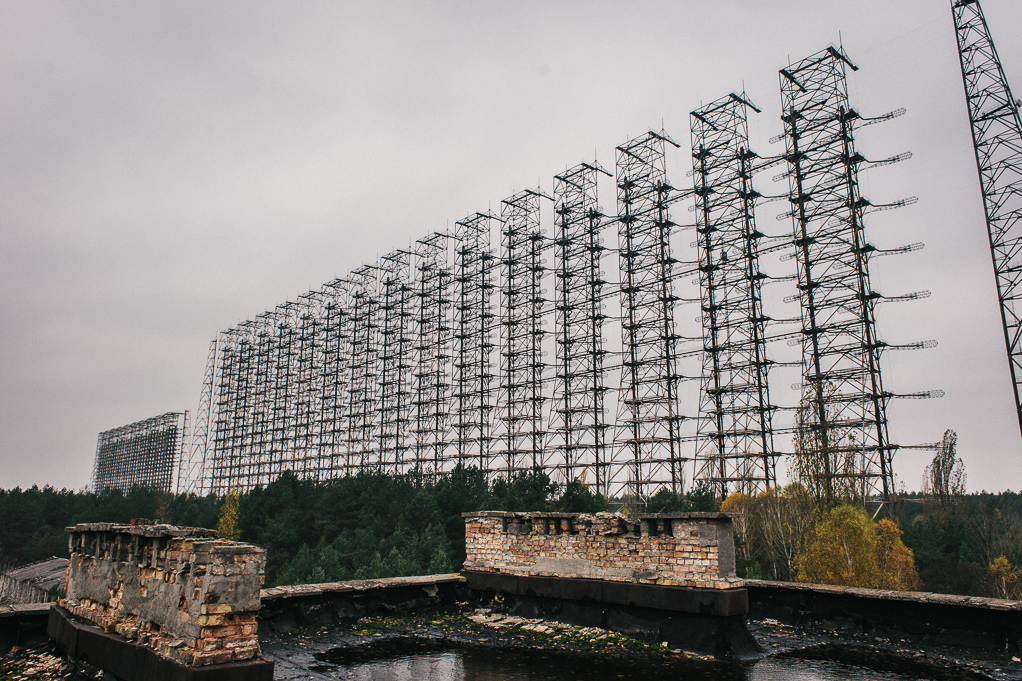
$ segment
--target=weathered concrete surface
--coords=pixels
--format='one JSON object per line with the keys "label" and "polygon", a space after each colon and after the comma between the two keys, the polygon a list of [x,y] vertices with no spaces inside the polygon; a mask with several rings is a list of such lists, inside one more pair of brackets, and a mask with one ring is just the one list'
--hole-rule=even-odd
{"label": "weathered concrete surface", "polygon": [[260,596],[266,551],[248,544],[215,538],[215,532],[199,528],[181,528],[165,525],[123,525],[96,523],[69,527],[71,556],[66,597],[59,603],[76,617],[149,648],[182,664],[199,666],[255,659],[259,654],[256,617],[261,604]]}
{"label": "weathered concrete surface", "polygon": [[1022,653],[1022,602],[1015,601],[922,592],[887,591],[827,585],[747,580],[751,617],[775,619],[800,625],[816,624],[936,645],[950,645]]}
{"label": "weathered concrete surface", "polygon": [[466,570],[499,572],[521,576],[538,576],[593,579],[701,588],[725,589],[740,588],[743,582],[735,576],[735,553],[731,518],[723,513],[640,514],[628,516],[608,513],[586,514],[536,512],[518,513],[492,511],[463,514],[466,520]]}
{"label": "weathered concrete surface", "polygon": [[260,621],[273,630],[287,632],[301,626],[330,624],[378,614],[386,614],[447,606],[469,597],[464,578],[458,574],[404,577],[317,584],[275,587],[262,591],[263,605],[259,617]]}
{"label": "weathered concrete surface", "polygon": [[75,619],[64,609],[58,605],[50,609],[47,629],[54,642],[72,659],[85,661],[121,681],[273,681],[274,664],[262,658],[211,665],[193,666],[183,665],[149,648]]}

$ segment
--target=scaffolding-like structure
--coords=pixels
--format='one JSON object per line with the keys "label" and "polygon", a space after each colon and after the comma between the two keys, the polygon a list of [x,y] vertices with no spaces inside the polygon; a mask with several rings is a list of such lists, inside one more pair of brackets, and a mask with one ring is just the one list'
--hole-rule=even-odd
{"label": "scaffolding-like structure", "polygon": [[981,7],[977,0],[952,0],[952,10],[968,110],[972,131],[994,271],[1018,421],[1022,433],[1022,313],[1022,120],[1019,113],[1020,103],[1013,97]]}
{"label": "scaffolding-like structure", "polygon": [[319,374],[319,416],[317,428],[317,439],[318,443],[316,479],[322,480],[345,476],[352,472],[348,465],[347,452],[349,426],[348,387],[351,382],[352,351],[351,346],[351,281],[338,277],[326,284],[322,290],[320,359],[316,367]]}
{"label": "scaffolding-like structure", "polygon": [[607,315],[605,302],[607,285],[602,267],[602,260],[607,249],[602,234],[606,221],[598,202],[598,177],[609,173],[595,162],[580,164],[554,178],[555,221],[554,258],[555,301],[554,310],[556,353],[555,374],[550,421],[551,440],[561,481],[591,481],[594,489],[609,496],[609,450],[607,438],[609,426],[606,414],[606,357],[603,335]]}
{"label": "scaffolding-like structure", "polygon": [[492,214],[478,212],[456,223],[453,323],[454,354],[452,388],[453,405],[450,434],[446,440],[453,450],[451,457],[457,465],[475,466],[485,471],[491,471],[492,419],[493,403],[491,355],[494,349],[493,272],[495,258],[490,247],[492,223],[500,220]]}
{"label": "scaffolding-like structure", "polygon": [[377,471],[380,463],[374,448],[379,412],[375,406],[379,393],[377,370],[380,347],[379,340],[379,301],[377,291],[379,269],[373,265],[364,265],[353,272],[350,315],[350,378],[347,401],[348,421],[345,470],[352,474],[359,471]]}
{"label": "scaffolding-like structure", "polygon": [[91,484],[92,490],[96,492],[115,490],[126,492],[135,487],[147,488],[168,492],[173,491],[175,469],[185,454],[188,426],[188,411],[182,412],[170,412],[99,433]]}
{"label": "scaffolding-like structure", "polygon": [[445,469],[445,436],[448,431],[450,399],[450,382],[448,368],[451,357],[451,286],[452,278],[448,263],[449,235],[439,232],[435,232],[416,242],[416,280],[413,293],[415,299],[414,350],[415,362],[413,371],[412,434],[414,445],[414,469],[426,473],[436,473]]}
{"label": "scaffolding-like structure", "polygon": [[709,482],[721,500],[733,492],[753,494],[776,484],[776,454],[773,441],[772,412],[767,381],[770,364],[766,352],[765,317],[761,289],[762,275],[759,263],[759,244],[765,235],[756,228],[754,210],[759,194],[752,185],[753,165],[758,157],[749,147],[747,111],[760,112],[744,94],[731,94],[691,113],[691,125],[699,280],[703,329],[703,363],[696,478]]}
{"label": "scaffolding-like structure", "polygon": [[780,70],[780,81],[796,262],[802,321],[803,369],[802,401],[796,417],[796,465],[813,469],[811,478],[819,482],[818,494],[828,501],[842,498],[891,500],[895,492],[891,464],[893,449],[888,436],[887,405],[891,395],[883,388],[880,361],[884,344],[877,337],[874,309],[878,296],[870,284],[869,263],[873,248],[865,237],[863,219],[868,202],[859,194],[858,167],[866,160],[855,150],[853,130],[861,118],[848,102],[846,70],[858,70],[841,49],[831,47]]}
{"label": "scaffolding-like structure", "polygon": [[382,291],[380,309],[380,348],[377,376],[380,393],[379,398],[378,440],[381,471],[390,474],[398,474],[407,470],[410,445],[411,404],[410,383],[412,368],[412,337],[410,323],[414,316],[412,289],[410,281],[410,250],[397,250],[383,257],[380,269],[380,284]]}
{"label": "scaffolding-like structure", "polygon": [[213,411],[216,399],[214,393],[218,386],[216,382],[216,364],[218,356],[218,345],[219,335],[210,342],[199,400],[194,423],[193,431],[187,454],[181,457],[176,484],[176,491],[180,494],[202,494],[209,491],[202,486],[208,481],[204,474],[208,467],[206,457],[215,434],[214,430]]}
{"label": "scaffolding-like structure", "polygon": [[545,267],[543,256],[546,244],[540,221],[540,201],[548,197],[540,190],[524,190],[502,201],[500,303],[500,368],[497,401],[497,445],[494,452],[493,469],[507,475],[537,467],[546,469],[547,453],[544,409],[546,364],[543,357],[544,323],[547,302],[543,286]]}
{"label": "scaffolding-like structure", "polygon": [[668,207],[678,192],[667,181],[666,148],[679,146],[664,133],[652,131],[617,148],[617,200],[618,206],[622,350],[622,370],[614,458],[609,485],[610,493],[643,501],[664,487],[678,494],[684,489],[683,467],[687,459],[682,450],[680,428],[682,417],[678,397],[679,379],[674,311],[677,298],[674,289],[674,266],[677,262],[671,252],[672,223]]}
{"label": "scaffolding-like structure", "polygon": [[[489,477],[541,467],[559,483],[580,482],[608,497],[639,505],[661,490],[684,492],[686,464],[721,497],[734,492],[755,493],[777,483],[767,341],[785,339],[802,345],[802,402],[795,415],[796,466],[816,465],[823,497],[890,498],[893,489],[886,409],[892,394],[881,385],[880,361],[883,350],[927,345],[890,346],[877,338],[873,307],[884,298],[871,287],[868,264],[874,255],[914,250],[916,245],[884,251],[866,241],[862,217],[873,207],[859,192],[858,171],[870,163],[854,149],[854,131],[875,119],[863,119],[848,104],[844,71],[855,68],[840,49],[831,48],[780,71],[786,146],[783,158],[761,160],[749,148],[748,111],[758,111],[743,93],[720,99],[691,113],[694,189],[681,192],[668,182],[668,153],[678,146],[663,131],[648,133],[617,147],[613,177],[595,162],[580,164],[554,177],[552,198],[538,189],[519,192],[501,202],[501,214],[474,212],[448,232],[436,232],[216,335],[207,358],[193,449],[179,467],[179,488],[219,494],[268,484],[285,473],[321,481],[365,472],[438,474],[459,465],[479,467]],[[777,278],[798,281],[799,331],[767,337],[763,303],[759,254],[791,244],[798,275]],[[756,226],[753,172],[786,161],[794,237],[765,237]],[[680,297],[672,204],[687,194],[695,197],[696,261],[684,276],[697,276],[701,295]],[[698,427],[691,430],[682,411],[680,387],[701,379]],[[702,332],[679,333],[679,305],[699,300]],[[607,217],[598,203],[598,184],[616,182],[616,215]],[[962,48],[968,90],[980,60],[992,47]],[[989,134],[1008,115],[984,104],[974,116]],[[700,354],[703,372],[682,376],[680,359]],[[544,198],[553,200],[554,225],[545,233],[541,218]],[[1006,268],[1014,272],[1015,244],[1004,240]],[[617,248],[604,244],[605,231],[617,224]],[[1002,220],[1005,235],[1017,224],[1017,210]],[[1019,197],[1016,187],[993,207],[1003,208]],[[957,2],[956,12],[972,11],[972,3]],[[980,95],[994,107],[995,95]]]}

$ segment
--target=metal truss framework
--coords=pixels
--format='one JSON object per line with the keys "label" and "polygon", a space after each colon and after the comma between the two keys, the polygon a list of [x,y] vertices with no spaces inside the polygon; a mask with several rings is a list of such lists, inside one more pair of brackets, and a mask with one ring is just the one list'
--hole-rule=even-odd
{"label": "metal truss framework", "polygon": [[877,338],[874,309],[878,297],[870,285],[869,262],[873,250],[864,233],[863,216],[868,203],[859,193],[858,166],[866,160],[854,150],[853,130],[861,116],[848,105],[846,69],[857,69],[842,51],[832,47],[780,70],[782,117],[786,127],[785,140],[802,322],[803,366],[803,406],[799,411],[796,428],[796,456],[817,456],[823,498],[878,498],[888,503],[894,493],[886,408],[891,395],[882,388],[880,360],[884,344]]}
{"label": "metal truss framework", "polygon": [[540,199],[550,199],[539,190],[524,190],[502,201],[502,247],[500,289],[500,366],[497,411],[499,445],[494,453],[493,469],[508,474],[537,467],[546,468],[547,454],[544,405],[546,398],[544,391],[546,366],[543,358],[544,316],[547,301],[543,292],[545,238],[540,226]]}
{"label": "metal truss framework", "polygon": [[601,263],[605,250],[602,233],[606,220],[598,205],[597,180],[600,174],[611,175],[597,164],[583,163],[554,178],[556,236],[553,242],[555,250],[555,314],[556,370],[550,419],[551,443],[556,452],[561,481],[586,480],[589,470],[594,489],[609,496],[609,470],[608,425],[605,402],[607,390],[605,361],[607,354],[603,341],[606,289]]}
{"label": "metal truss framework", "polygon": [[997,289],[1018,419],[1022,432],[1022,398],[1019,391],[1022,378],[1022,125],[1018,101],[1012,95],[980,4],[975,0],[952,0],[952,11],[983,199]]}
{"label": "metal truss framework", "polygon": [[367,265],[354,270],[351,294],[350,337],[349,377],[347,406],[348,414],[345,470],[351,472],[377,470],[380,462],[374,455],[373,446],[377,430],[378,409],[374,407],[378,396],[377,361],[379,354],[379,301],[377,295],[377,282],[378,267]]}
{"label": "metal truss framework", "polygon": [[[677,263],[671,244],[677,228],[668,208],[683,195],[667,180],[667,150],[678,146],[663,133],[651,132],[616,148],[617,215],[607,219],[599,208],[597,186],[608,173],[594,163],[577,166],[554,178],[554,232],[548,240],[541,229],[542,192],[520,192],[502,202],[502,216],[478,212],[457,223],[453,233],[436,233],[222,333],[214,341],[200,399],[200,434],[183,476],[201,468],[200,491],[219,494],[268,484],[285,472],[320,480],[363,473],[440,473],[461,463],[496,477],[540,465],[560,482],[579,480],[607,496],[642,502],[662,489],[683,492],[683,467],[698,454],[697,477],[712,481],[719,493],[754,491],[776,483],[766,355],[758,254],[760,238],[752,213],[758,196],[750,181],[756,156],[748,149],[747,99],[733,95],[694,112],[692,131],[704,353],[700,432],[683,437],[675,286]],[[869,205],[858,193],[857,172],[864,159],[854,151],[852,132],[861,119],[848,106],[843,75],[848,59],[833,48],[782,70],[782,91],[802,321],[806,405],[802,427],[827,455],[826,484],[855,489],[858,496],[888,495],[892,491],[886,415],[887,394],[880,383],[879,360],[884,344],[876,338],[873,307],[881,297],[869,286],[868,261],[878,251],[865,240],[861,219]],[[605,246],[603,231],[616,222],[618,246]],[[621,349],[604,347],[609,334],[620,333]],[[502,240],[499,261],[490,248],[493,234]],[[616,252],[617,277],[604,275]],[[544,263],[545,250],[553,249],[553,268]],[[552,348],[554,371],[543,357]]]}
{"label": "metal truss framework", "polygon": [[412,442],[410,438],[411,408],[410,380],[412,369],[412,338],[410,325],[413,318],[413,290],[410,278],[410,251],[398,250],[382,258],[381,284],[382,292],[381,306],[379,379],[380,399],[378,450],[382,472],[394,474],[404,472],[408,463],[408,456]]}
{"label": "metal truss framework", "polygon": [[416,242],[417,276],[414,293],[416,308],[414,351],[416,359],[413,371],[413,410],[414,468],[423,472],[438,472],[444,469],[445,455],[445,436],[448,431],[450,396],[450,381],[447,369],[451,358],[451,288],[452,278],[447,261],[449,238],[446,234],[436,232]]}
{"label": "metal truss framework", "polygon": [[752,186],[753,163],[757,156],[749,149],[747,110],[760,111],[743,95],[731,94],[691,113],[692,149],[695,189],[698,262],[703,328],[703,365],[696,477],[710,482],[721,500],[734,491],[752,495],[776,484],[776,455],[773,442],[772,411],[767,382],[769,363],[767,356],[759,258],[759,241],[765,236],[755,226],[754,207],[759,195]]}
{"label": "metal truss framework", "polygon": [[214,392],[218,386],[215,379],[219,336],[210,342],[198,407],[196,411],[195,424],[187,456],[182,456],[179,466],[176,491],[180,493],[202,493],[203,476],[207,466],[206,457],[211,441],[211,436],[215,438],[212,415],[215,402]]}
{"label": "metal truss framework", "polygon": [[679,146],[662,133],[650,132],[617,148],[617,188],[622,318],[622,372],[617,430],[609,488],[612,495],[644,500],[665,486],[673,492],[682,492],[685,457],[681,450],[677,357],[674,307],[677,300],[674,290],[674,258],[671,253],[670,240],[673,224],[669,215],[669,204],[678,192],[666,181],[666,146]]}
{"label": "metal truss framework", "polygon": [[476,213],[457,223],[455,248],[454,341],[452,429],[447,441],[453,448],[453,460],[458,464],[476,466],[485,471],[491,471],[492,419],[493,404],[491,355],[494,348],[493,276],[494,256],[490,247],[491,224],[500,219],[489,213]]}
{"label": "metal truss framework", "polygon": [[188,428],[188,412],[170,412],[99,433],[91,487],[96,492],[115,490],[127,491],[134,487],[143,487],[169,492],[173,490],[175,469],[185,454]]}
{"label": "metal truss framework", "polygon": [[319,383],[319,414],[317,430],[319,449],[314,475],[315,479],[322,480],[345,475],[351,472],[346,455],[348,440],[350,411],[348,407],[352,352],[351,296],[352,284],[350,280],[334,279],[322,288],[321,325],[322,339],[320,343],[321,357],[318,363]]}

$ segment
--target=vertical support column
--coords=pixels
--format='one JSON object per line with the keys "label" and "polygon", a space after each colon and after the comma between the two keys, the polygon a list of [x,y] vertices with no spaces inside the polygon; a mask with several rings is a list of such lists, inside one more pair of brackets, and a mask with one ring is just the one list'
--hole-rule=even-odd
{"label": "vertical support column", "polygon": [[502,201],[502,274],[500,286],[500,380],[498,400],[498,414],[500,447],[493,468],[508,474],[537,467],[546,467],[547,459],[543,413],[545,398],[543,393],[545,364],[542,355],[542,345],[544,337],[543,317],[546,300],[543,296],[542,281],[545,268],[542,257],[545,242],[540,223],[540,198],[550,198],[538,190],[526,190]]}
{"label": "vertical support column", "polygon": [[322,327],[321,392],[318,432],[321,473],[320,479],[330,479],[347,475],[345,454],[349,438],[347,398],[351,381],[351,354],[349,282],[343,279],[335,279],[324,287],[325,298]]}
{"label": "vertical support column", "polygon": [[980,181],[1009,366],[1019,425],[1022,433],[1022,302],[1022,119],[1019,112],[1019,104],[1011,92],[980,4],[977,0],[952,0],[951,4]]}
{"label": "vertical support column", "polygon": [[318,425],[319,402],[322,392],[320,381],[322,374],[319,364],[322,359],[321,345],[323,338],[321,331],[323,312],[322,306],[323,296],[322,291],[311,291],[299,296],[296,322],[298,343],[296,356],[297,366],[296,370],[297,386],[295,406],[293,453],[295,470],[303,477],[319,480],[324,477],[320,467]]}
{"label": "vertical support column", "polygon": [[491,214],[476,213],[457,223],[455,254],[454,355],[454,402],[452,443],[456,462],[468,466],[474,465],[487,472],[492,472],[490,457],[491,439],[492,397],[491,392],[492,370],[490,357],[493,349],[492,271],[494,257],[490,249],[491,222],[499,220]]}
{"label": "vertical support column", "polygon": [[731,492],[754,494],[776,484],[775,460],[767,375],[769,364],[766,354],[763,310],[760,286],[763,276],[759,267],[758,242],[764,235],[755,228],[754,205],[759,195],[752,186],[752,163],[756,156],[749,148],[747,110],[760,111],[743,95],[731,94],[691,113],[692,150],[695,185],[698,260],[703,327],[703,361],[697,478],[708,481],[722,500]]}
{"label": "vertical support column", "polygon": [[666,145],[679,146],[662,133],[650,132],[617,148],[617,181],[623,341],[622,375],[617,434],[610,484],[611,493],[630,496],[641,502],[665,487],[679,494],[683,489],[683,463],[679,429],[682,418],[679,410],[677,357],[674,312],[675,301],[673,267],[676,261],[671,253],[670,240],[673,224],[669,215],[669,205],[676,192],[666,179]]}
{"label": "vertical support column", "polygon": [[363,266],[353,272],[351,328],[351,380],[347,402],[348,410],[348,440],[346,469],[349,475],[362,471],[377,470],[379,461],[374,455],[373,441],[376,434],[375,425],[379,393],[377,380],[378,360],[378,300],[376,296],[377,270],[374,266]]}
{"label": "vertical support column", "polygon": [[868,202],[860,196],[857,172],[863,157],[854,151],[853,126],[860,116],[848,104],[846,69],[857,69],[843,52],[832,47],[780,70],[782,117],[786,127],[786,149],[802,318],[803,356],[803,396],[796,423],[796,464],[813,468],[819,488],[816,493],[830,504],[841,498],[861,500],[877,497],[889,503],[894,493],[886,410],[890,395],[883,390],[880,367],[881,342],[876,337],[874,307],[877,296],[870,286],[868,263],[872,249],[864,235],[863,214]]}
{"label": "vertical support column", "polygon": [[405,472],[407,465],[410,399],[408,386],[411,369],[411,339],[408,326],[413,315],[411,307],[411,286],[409,281],[410,251],[399,250],[383,257],[380,268],[381,302],[380,309],[380,360],[377,378],[380,392],[378,427],[379,454],[381,469],[384,473],[397,474]]}
{"label": "vertical support column", "polygon": [[450,237],[446,234],[436,232],[416,242],[416,315],[414,348],[416,360],[413,376],[414,446],[415,469],[424,472],[440,473],[445,467],[445,441],[448,431],[450,400],[450,383],[448,368],[451,358],[451,275],[447,259]]}
{"label": "vertical support column", "polygon": [[563,482],[578,480],[591,484],[597,492],[609,496],[609,452],[607,444],[608,425],[605,411],[606,377],[603,326],[606,319],[604,281],[601,262],[605,249],[602,234],[604,216],[598,205],[597,181],[600,174],[611,175],[597,164],[583,163],[555,177],[554,189],[555,203],[555,324],[556,366],[550,424],[557,455],[557,464]]}
{"label": "vertical support column", "polygon": [[214,390],[219,386],[216,382],[219,334],[210,343],[198,405],[194,419],[193,432],[187,459],[182,456],[182,464],[179,471],[177,491],[180,494],[192,493],[203,494],[208,493],[209,465],[208,457],[211,453],[210,446],[215,439],[214,410],[217,400]]}

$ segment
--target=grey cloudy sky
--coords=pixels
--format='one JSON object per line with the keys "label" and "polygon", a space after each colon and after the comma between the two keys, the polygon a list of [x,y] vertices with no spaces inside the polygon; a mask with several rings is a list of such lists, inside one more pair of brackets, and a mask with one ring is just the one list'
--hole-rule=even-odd
{"label": "grey cloudy sky", "polygon": [[[162,412],[196,407],[209,339],[227,327],[478,210],[537,182],[550,189],[552,174],[594,156],[610,168],[615,144],[661,125],[687,149],[689,110],[742,86],[764,111],[749,126],[754,145],[763,155],[781,152],[767,140],[780,132],[777,68],[840,40],[861,69],[851,77],[852,103],[866,115],[907,107],[907,116],[862,131],[859,149],[877,159],[910,149],[915,158],[864,177],[864,194],[878,203],[918,195],[919,204],[872,217],[869,234],[883,247],[925,240],[926,250],[875,262],[873,285],[884,294],[930,289],[928,300],[879,308],[880,335],[893,343],[935,338],[938,349],[887,355],[885,382],[898,393],[943,388],[945,399],[896,403],[889,409],[892,437],[902,443],[937,441],[945,428],[956,429],[972,489],[1022,489],[1022,450],[1011,393],[950,13],[946,0],[581,2],[65,2],[0,0],[0,428],[0,487],[49,484],[76,488],[88,483],[98,432]],[[1009,78],[1022,95],[1022,2],[983,0]],[[909,488],[916,488],[928,453],[901,452],[895,470]],[[759,214],[762,228],[778,234],[789,226],[772,218],[783,206],[770,203]],[[677,153],[675,185],[686,184],[685,148]]]}

